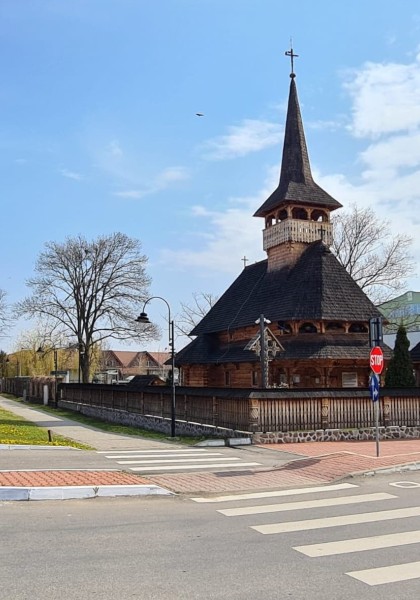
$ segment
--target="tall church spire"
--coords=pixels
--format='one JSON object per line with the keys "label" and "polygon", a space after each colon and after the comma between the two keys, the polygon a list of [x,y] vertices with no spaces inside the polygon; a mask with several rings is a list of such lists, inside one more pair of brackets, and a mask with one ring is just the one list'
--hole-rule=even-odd
{"label": "tall church spire", "polygon": [[293,58],[297,56],[292,49],[285,54],[291,58],[291,67],[289,96],[284,139],[283,152],[279,184],[277,188],[256,212],[253,216],[264,217],[284,204],[296,203],[327,208],[331,210],[341,207],[339,203],[315,183],[312,176],[309,158],[299,104],[293,68]]}

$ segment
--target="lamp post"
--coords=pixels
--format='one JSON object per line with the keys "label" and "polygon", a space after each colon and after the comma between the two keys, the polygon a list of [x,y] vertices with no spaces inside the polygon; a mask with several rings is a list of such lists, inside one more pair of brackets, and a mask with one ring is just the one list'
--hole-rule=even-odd
{"label": "lamp post", "polygon": [[82,375],[82,361],[81,357],[85,355],[85,348],[83,342],[79,342],[78,345],[78,381],[79,385],[81,383]]}
{"label": "lamp post", "polygon": [[171,386],[171,437],[175,437],[176,433],[176,398],[175,375],[175,358],[174,335],[174,321],[171,317],[171,311],[169,303],[162,297],[158,296],[154,296],[147,299],[144,304],[143,310],[135,321],[142,324],[149,324],[151,323],[145,311],[145,307],[151,300],[158,299],[162,300],[166,305],[168,309],[169,337],[169,342],[171,353],[171,367],[172,371]]}

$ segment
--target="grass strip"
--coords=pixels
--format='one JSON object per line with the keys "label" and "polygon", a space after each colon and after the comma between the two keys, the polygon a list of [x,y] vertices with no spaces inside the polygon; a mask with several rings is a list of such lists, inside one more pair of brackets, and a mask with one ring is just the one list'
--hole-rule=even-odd
{"label": "grass strip", "polygon": [[18,444],[27,445],[66,446],[88,450],[92,449],[90,446],[76,442],[59,435],[53,434],[51,443],[49,440],[48,430],[22,418],[13,413],[0,408],[0,444],[14,445]]}
{"label": "grass strip", "polygon": [[[173,438],[164,433],[156,432],[136,427],[116,424],[100,420],[96,418],[87,416],[80,413],[65,409],[59,408],[54,408],[43,405],[34,405],[37,410],[41,410],[54,416],[72,420],[103,431],[107,432],[153,440],[169,442],[182,443],[189,445],[193,445],[203,440],[207,439],[211,436],[199,436],[195,437],[187,436],[181,436]],[[13,397],[14,400],[22,402],[24,400]]]}

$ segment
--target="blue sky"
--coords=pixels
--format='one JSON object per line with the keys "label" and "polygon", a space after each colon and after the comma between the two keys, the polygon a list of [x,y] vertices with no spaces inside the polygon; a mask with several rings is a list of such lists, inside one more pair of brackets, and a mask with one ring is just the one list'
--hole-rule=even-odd
{"label": "blue sky", "polygon": [[[391,220],[393,232],[409,232],[414,238],[413,255],[420,260],[419,216],[420,176],[420,5],[415,0],[405,0],[398,5],[388,0],[336,2],[329,0],[81,0],[2,0],[0,6],[0,126],[1,256],[0,285],[12,303],[26,296],[25,280],[31,276],[36,259],[45,242],[81,233],[89,238],[118,230],[141,240],[152,281],[151,294],[166,297],[175,316],[181,302],[189,302],[194,292],[222,293],[241,271],[244,254],[251,262],[262,259],[262,221],[251,216],[275,187],[278,181],[290,64],[284,53],[293,37],[298,91],[313,172],[318,183],[346,207],[352,202],[374,208],[379,217]],[[0,345],[5,350],[12,351],[18,331],[30,326],[22,321]],[[166,308],[158,304],[150,309],[150,316],[163,324]],[[409,289],[420,289],[417,275],[408,284]],[[152,349],[162,349],[168,344],[164,336]]]}

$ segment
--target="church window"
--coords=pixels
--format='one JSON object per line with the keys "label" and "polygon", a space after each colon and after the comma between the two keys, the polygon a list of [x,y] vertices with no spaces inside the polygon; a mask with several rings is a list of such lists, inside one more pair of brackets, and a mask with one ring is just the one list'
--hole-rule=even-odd
{"label": "church window", "polygon": [[317,333],[317,327],[312,323],[307,322],[303,324],[302,324],[300,328],[299,329],[299,333]]}
{"label": "church window", "polygon": [[326,326],[326,331],[345,331],[345,328],[343,324],[339,322],[328,322]]}
{"label": "church window", "polygon": [[295,219],[304,220],[308,220],[308,216],[307,212],[304,208],[298,207],[297,207],[292,210],[292,217]]}
{"label": "church window", "polygon": [[357,373],[355,372],[343,372],[342,375],[342,387],[356,387],[358,386]]}
{"label": "church window", "polygon": [[290,334],[292,331],[291,325],[288,323],[284,321],[279,321],[278,324],[278,328],[281,334]]}
{"label": "church window", "polygon": [[253,372],[252,370],[252,384],[253,386],[257,386],[259,382],[258,379],[258,372],[254,370]]}
{"label": "church window", "polygon": [[352,323],[349,328],[349,332],[352,333],[367,333],[367,326],[362,323]]}
{"label": "church window", "polygon": [[231,382],[231,375],[229,371],[225,371],[225,384],[226,386],[230,386]]}
{"label": "church window", "polygon": [[319,210],[313,210],[311,214],[311,220],[319,222],[328,222],[328,218],[327,214],[323,211]]}
{"label": "church window", "polygon": [[282,221],[288,218],[287,212],[284,208],[283,210],[279,211],[278,216],[278,220],[281,221]]}

